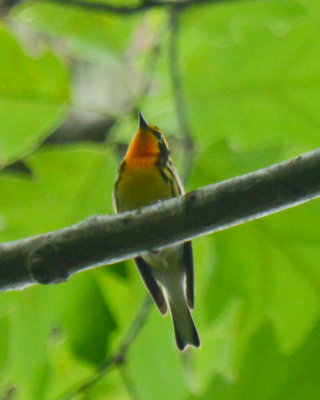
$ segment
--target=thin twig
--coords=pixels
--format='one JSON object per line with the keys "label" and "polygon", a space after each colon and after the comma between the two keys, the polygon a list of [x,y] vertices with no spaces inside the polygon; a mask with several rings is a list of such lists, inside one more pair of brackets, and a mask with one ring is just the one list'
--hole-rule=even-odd
{"label": "thin twig", "polygon": [[122,367],[126,360],[126,358],[131,346],[141,330],[148,318],[151,308],[152,301],[149,295],[147,295],[139,311],[129,327],[126,335],[120,345],[116,354],[106,359],[98,370],[91,376],[84,381],[76,385],[57,398],[57,400],[69,400],[91,388],[100,381],[115,367]]}
{"label": "thin twig", "polygon": [[138,5],[130,6],[122,6],[112,5],[104,3],[98,2],[88,2],[84,0],[41,0],[44,2],[59,4],[67,6],[76,7],[85,9],[97,12],[108,13],[112,13],[122,15],[133,15],[137,13],[151,9],[158,8],[167,8],[176,7],[180,9],[187,8],[194,6],[198,6],[208,4],[215,4],[232,1],[233,0],[184,0],[180,1],[164,0],[148,0],[150,1],[142,0]]}
{"label": "thin twig", "polygon": [[118,368],[118,369],[124,385],[127,390],[129,396],[131,400],[137,400],[138,398],[138,396],[136,388],[133,381],[132,380],[125,365],[120,365]]}
{"label": "thin twig", "polygon": [[169,54],[168,54],[170,74],[171,80],[176,113],[178,122],[180,126],[180,130],[183,137],[183,145],[184,149],[183,166],[182,177],[185,182],[190,174],[194,159],[194,143],[192,139],[191,130],[188,120],[188,113],[187,115],[186,105],[183,93],[181,75],[179,67],[178,45],[179,25],[179,8],[173,8],[170,19],[169,26],[170,30],[169,43]]}

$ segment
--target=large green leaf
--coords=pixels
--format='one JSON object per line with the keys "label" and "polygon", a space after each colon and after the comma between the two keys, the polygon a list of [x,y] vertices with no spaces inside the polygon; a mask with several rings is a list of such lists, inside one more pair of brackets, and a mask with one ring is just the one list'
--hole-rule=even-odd
{"label": "large green leaf", "polygon": [[112,190],[117,168],[114,158],[108,151],[102,151],[101,147],[70,146],[62,150],[53,147],[49,150],[44,150],[30,157],[26,161],[34,174],[33,178],[16,176],[11,174],[2,174],[0,178],[0,191],[7,194],[0,198],[0,213],[2,224],[1,240],[11,240],[67,226],[94,214],[112,212]]}
{"label": "large green leaf", "polygon": [[17,9],[17,16],[20,21],[44,32],[51,34],[60,39],[64,39],[68,45],[72,47],[79,55],[95,59],[97,58],[102,59],[107,57],[110,50],[115,51],[123,48],[129,41],[130,34],[136,22],[136,18],[133,15],[130,19],[106,13],[97,13],[77,7],[67,7],[63,4],[45,4],[45,2],[37,2],[33,4],[28,3]]}
{"label": "large green leaf", "polygon": [[0,68],[0,164],[5,164],[24,154],[29,151],[47,135],[61,120],[66,109],[66,103],[68,99],[68,76],[65,66],[52,54],[48,53],[40,58],[32,57],[26,54],[9,32],[0,24],[0,46],[2,50]]}
{"label": "large green leaf", "polygon": [[[201,239],[202,250],[198,251],[198,244],[195,240],[196,277],[200,275],[201,282],[200,311],[203,321],[203,345],[205,352],[199,355],[197,362],[199,370],[199,384],[205,384],[209,378],[208,371],[221,374],[230,379],[241,368],[243,355],[253,335],[265,321],[271,321],[279,350],[284,354],[290,354],[300,347],[319,319],[320,313],[320,300],[319,296],[320,270],[317,261],[319,257],[317,221],[320,219],[318,202],[313,202],[264,219],[218,233],[211,237]],[[264,157],[259,158],[236,154],[224,143],[219,142],[215,147],[219,156],[216,164],[211,164],[206,157],[198,162],[195,174],[205,180],[212,177],[218,180],[233,174],[234,168],[244,172],[248,159],[255,170],[264,162]],[[215,361],[210,368],[206,366],[208,358]],[[201,267],[205,263],[206,272]],[[198,261],[201,268],[197,270]],[[221,352],[222,345],[225,351]]]}
{"label": "large green leaf", "polygon": [[13,386],[17,389],[17,399],[51,399],[53,394],[58,395],[64,390],[69,389],[72,384],[84,379],[94,372],[90,365],[98,366],[110,350],[108,346],[110,335],[115,328],[114,320],[91,271],[77,276],[64,285],[60,285],[48,287],[43,286],[33,287],[21,292],[2,295],[1,300],[2,309],[5,305],[10,312],[9,327],[8,332],[8,320],[0,319],[2,329],[1,346],[1,360],[4,373],[1,374],[0,391]]}
{"label": "large green leaf", "polygon": [[143,328],[139,336],[133,345],[128,358],[129,364],[129,373],[137,393],[142,400],[154,399],[155,400],[166,398],[183,399],[187,392],[187,387],[181,362],[181,356],[176,349],[172,324],[168,315],[165,320],[155,308],[147,323]]}
{"label": "large green leaf", "polygon": [[318,397],[320,390],[320,383],[318,372],[320,367],[318,353],[320,335],[319,325],[317,325],[308,338],[303,346],[294,354],[290,356],[284,356],[279,354],[276,348],[272,331],[268,325],[264,325],[255,336],[252,341],[246,355],[243,369],[235,382],[229,383],[220,378],[213,379],[207,392],[199,396],[190,396],[188,400],[200,399],[205,400],[213,399],[220,400],[244,400],[249,398],[259,400],[290,398],[294,400],[313,400]]}
{"label": "large green leaf", "polygon": [[8,351],[9,346],[10,324],[10,317],[7,315],[2,315],[0,318],[0,372],[2,375],[7,365]]}
{"label": "large green leaf", "polygon": [[98,365],[102,364],[109,350],[108,345],[108,339],[113,330],[115,330],[116,326],[113,316],[102,295],[101,290],[95,281],[87,274],[83,274],[74,278],[68,285],[68,289],[63,291],[63,296],[66,301],[66,311],[62,317],[62,326],[66,331],[71,347],[76,356],[80,358]]}
{"label": "large green leaf", "polygon": [[[320,305],[319,289],[320,279],[318,237],[319,206],[317,201],[266,218],[260,221],[254,222],[217,233],[213,236],[194,241],[196,279],[201,279],[197,288],[200,293],[195,312],[200,314],[200,328],[203,349],[195,359],[198,390],[202,391],[209,383],[212,375],[220,374],[231,381],[239,372],[243,366],[243,357],[254,333],[267,321],[271,322],[279,351],[283,354],[291,354],[301,346],[310,332],[318,322],[320,314]],[[199,157],[191,183],[205,184],[235,175],[237,171],[244,173],[248,168],[254,170],[272,162],[278,155],[281,148],[268,148],[253,152],[234,152],[225,140],[213,144]],[[214,163],[209,156],[214,153]]]}
{"label": "large green leaf", "polygon": [[46,300],[39,291],[34,288],[23,293],[14,293],[2,294],[1,301],[2,306],[6,304],[10,313],[10,328],[9,333],[6,339],[9,343],[9,349],[7,363],[5,371],[1,376],[0,390],[2,392],[11,387],[15,387],[18,399],[43,399],[47,388],[49,373],[49,367],[47,355],[47,340],[50,330],[50,322],[51,315],[46,312]]}
{"label": "large green leaf", "polygon": [[[182,17],[181,46],[181,61],[189,112],[197,142],[202,148],[222,137],[228,138],[234,146],[258,148],[260,146],[284,144],[289,148],[309,149],[319,144],[318,129],[320,122],[318,113],[319,103],[319,71],[320,29],[319,20],[307,11],[307,2],[270,2],[236,4],[218,8],[192,9]],[[202,21],[198,24],[192,24],[193,20]]]}
{"label": "large green leaf", "polygon": [[[65,285],[53,287],[35,287],[21,292],[4,294],[0,298],[1,310],[10,305],[10,316],[12,321],[8,335],[3,338],[2,347],[5,351],[5,340],[9,340],[9,352],[6,372],[1,383],[3,389],[16,384],[21,399],[44,399],[48,390],[52,385],[51,378],[54,365],[49,365],[48,352],[54,344],[49,341],[50,333],[58,328],[67,333],[71,347],[77,356],[91,362],[100,363],[106,354],[109,335],[115,327],[111,312],[95,281],[83,274]],[[114,161],[109,152],[103,150],[99,147],[71,146],[62,150],[55,148],[44,150],[28,158],[27,162],[33,173],[33,178],[25,178],[3,173],[0,180],[1,192],[7,194],[1,198],[2,240],[9,240],[34,234],[65,226],[91,215],[111,211],[111,195],[116,168]],[[71,380],[78,381],[78,377],[71,374]],[[66,359],[70,358],[70,365],[75,361],[66,354]],[[79,377],[83,376],[83,372],[79,368]],[[55,393],[62,390],[55,387]],[[52,355],[51,361],[57,359]]]}

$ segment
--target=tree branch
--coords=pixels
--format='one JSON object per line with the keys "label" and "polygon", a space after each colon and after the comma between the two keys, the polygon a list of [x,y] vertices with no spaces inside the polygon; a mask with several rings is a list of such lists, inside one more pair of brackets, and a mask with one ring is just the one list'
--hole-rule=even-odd
{"label": "tree branch", "polygon": [[0,245],[0,290],[7,290],[24,287],[36,283],[55,283],[65,280],[72,274],[91,267],[112,263],[141,254],[142,252],[180,242],[217,231],[297,205],[320,196],[320,150],[315,150],[291,160],[232,179],[198,189],[185,195],[133,211],[113,216],[95,216],[73,226],[41,235]]}
{"label": "tree branch", "polygon": [[105,12],[123,15],[132,15],[144,11],[155,8],[171,8],[173,7],[181,9],[189,8],[189,7],[202,5],[209,4],[216,4],[228,1],[229,2],[233,0],[181,0],[183,1],[175,0],[142,0],[139,4],[131,6],[122,6],[112,5],[100,2],[88,2],[84,0],[44,0],[47,2],[68,6],[81,8],[97,12]]}

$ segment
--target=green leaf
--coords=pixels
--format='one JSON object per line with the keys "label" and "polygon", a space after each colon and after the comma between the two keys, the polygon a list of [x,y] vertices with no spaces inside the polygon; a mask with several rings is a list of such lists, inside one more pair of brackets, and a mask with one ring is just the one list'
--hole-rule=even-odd
{"label": "green leaf", "polygon": [[2,52],[0,67],[0,119],[1,123],[0,146],[0,164],[5,164],[25,154],[35,147],[40,141],[44,139],[61,120],[66,110],[66,104],[69,98],[68,91],[68,76],[65,66],[52,54],[48,53],[40,58],[33,58],[27,55],[8,31],[0,24],[0,45]]}
{"label": "green leaf", "polygon": [[130,34],[134,27],[137,19],[133,16],[129,18],[112,14],[91,12],[87,10],[75,7],[67,7],[63,4],[47,4],[38,2],[33,4],[28,3],[19,8],[16,15],[20,21],[65,41],[78,53],[82,56],[95,59],[96,58],[102,59],[106,57],[110,51],[117,51],[124,48],[129,41]]}
{"label": "green leaf", "polygon": [[[271,2],[247,3],[217,7],[193,9],[183,15],[180,41],[183,78],[188,105],[188,110],[197,143],[203,148],[219,138],[228,138],[234,146],[244,148],[285,144],[292,149],[299,145],[299,152],[318,145],[318,127],[320,123],[318,112],[319,102],[318,56],[320,47],[320,22],[298,2]],[[201,24],[192,24],[194,20],[201,21]]]}
{"label": "green leaf", "polygon": [[67,336],[73,352],[77,357],[93,364],[100,365],[104,360],[109,351],[108,344],[110,335],[116,329],[116,323],[111,311],[102,294],[99,286],[92,276],[91,272],[74,277],[69,284],[63,295],[66,300],[65,311],[61,317],[62,328],[66,330]]}
{"label": "green leaf", "polygon": [[[204,389],[213,375],[220,374],[230,380],[242,369],[244,355],[253,335],[267,321],[272,323],[279,351],[285,354],[291,354],[300,347],[319,319],[320,313],[320,278],[317,222],[320,218],[318,202],[312,202],[305,205],[253,222],[218,233],[213,236],[194,241],[196,279],[201,279],[200,286],[201,295],[195,311],[196,316],[200,307],[201,322],[200,329],[204,354],[200,353],[196,360],[197,384],[200,391]],[[199,159],[192,180],[206,184],[235,175],[236,171],[246,172],[247,168],[255,170],[267,163],[271,163],[273,157],[277,157],[281,149],[264,149],[254,152],[234,152],[225,141],[219,141],[207,149]],[[208,366],[208,360],[212,360],[212,365]]]}
{"label": "green leaf", "polygon": [[188,185],[192,188],[208,185],[240,175],[251,172],[255,170],[269,166],[277,161],[285,150],[279,146],[265,147],[257,148],[253,150],[234,150],[228,139],[223,139],[214,142],[205,149],[196,153],[196,157],[195,166]]}
{"label": "green leaf", "polygon": [[10,330],[4,329],[1,335],[1,348],[5,351],[5,345],[9,342],[9,351],[1,353],[3,360],[7,357],[5,373],[1,376],[0,390],[15,386],[17,390],[18,399],[51,399],[70,387],[94,373],[89,367],[99,365],[110,350],[109,346],[110,336],[116,327],[113,314],[104,297],[92,271],[74,276],[67,284],[47,286],[36,286],[21,292],[4,293],[0,298],[1,309],[7,308],[10,313]]}
{"label": "green leaf", "polygon": [[[320,311],[319,285],[320,281],[320,269],[312,267],[317,263],[319,252],[316,245],[307,247],[299,242],[280,235],[276,227],[284,220],[284,215],[271,217],[275,222],[273,228],[268,227],[268,220],[248,224],[215,235],[216,268],[207,284],[204,294],[206,299],[208,318],[215,319],[221,314],[231,301],[239,300],[243,306],[238,323],[238,346],[245,346],[253,333],[266,319],[273,323],[279,347],[284,354],[290,354],[301,345],[308,334],[319,319]],[[299,219],[299,210],[295,209],[295,213],[287,214],[285,226],[293,226],[295,221]],[[238,354],[237,362],[241,361],[241,350],[236,347]],[[310,218],[313,213],[311,205],[309,208]]]}
{"label": "green leaf", "polygon": [[24,399],[31,398],[37,400],[44,399],[49,379],[49,367],[47,355],[47,339],[50,329],[50,316],[45,312],[46,304],[45,299],[37,288],[32,288],[27,291],[4,294],[1,297],[1,306],[7,304],[10,310],[10,329],[2,341],[2,346],[5,340],[9,342],[9,348],[6,372],[2,377],[1,382],[1,388],[15,387],[17,391],[17,399]]}
{"label": "green leaf", "polygon": [[[34,178],[17,177],[11,174],[2,174],[0,180],[1,191],[7,195],[1,197],[2,239],[7,240],[23,237],[68,225],[93,214],[111,211],[111,196],[116,170],[116,165],[110,153],[102,150],[100,146],[71,146],[63,149],[53,148],[44,150],[30,157],[26,161],[33,172]],[[44,392],[48,383],[46,345],[50,331],[56,327],[63,326],[66,318],[61,316],[62,311],[69,315],[70,344],[77,355],[84,359],[94,363],[100,363],[105,356],[110,334],[115,327],[111,313],[95,282],[91,280],[84,274],[74,278],[69,284],[50,288],[46,287],[31,288],[24,292],[11,294],[15,297],[12,330],[11,328],[10,338],[14,351],[10,357],[10,373],[4,385],[20,383],[19,388],[24,398],[44,399]],[[38,310],[39,324],[43,324],[47,328],[38,327],[35,314],[30,310],[18,311],[30,302],[30,307]],[[32,366],[29,359],[35,346]],[[27,300],[34,296],[34,300]],[[74,314],[74,321],[70,316]],[[36,334],[35,329],[40,329]]]}
{"label": "green leaf", "polygon": [[[266,255],[265,260],[269,265],[268,271],[270,276],[270,296],[267,300],[269,317],[274,325],[276,337],[283,352],[290,353],[300,345],[319,319],[320,313],[319,297],[320,281],[320,271],[317,260],[320,255],[317,243],[314,239],[306,242],[307,235],[311,236],[312,232],[309,226],[317,226],[313,223],[320,217],[318,209],[320,202],[313,202],[296,209],[292,209],[263,221],[259,225],[261,234],[266,240]],[[296,226],[296,234],[290,235],[282,233],[283,227],[287,229],[291,226]],[[297,224],[302,225],[302,220],[305,225],[298,228]],[[310,225],[306,223],[309,219]]]}
{"label": "green leaf", "polygon": [[187,392],[187,386],[181,362],[181,354],[177,351],[174,336],[173,328],[169,316],[164,319],[153,306],[153,311],[134,343],[130,351],[128,359],[128,373],[136,392],[141,400],[159,400],[164,398],[183,399]]}
{"label": "green leaf", "polygon": [[8,315],[4,315],[0,317],[0,373],[2,376],[7,365],[8,355],[9,345],[10,323],[10,319]]}
{"label": "green leaf", "polygon": [[7,195],[0,198],[0,219],[2,220],[0,236],[1,240],[12,240],[67,226],[80,221],[85,218],[94,214],[104,214],[112,211],[112,191],[117,169],[117,165],[111,153],[98,146],[78,146],[68,146],[63,149],[52,147],[27,158],[26,162],[33,172],[35,178],[18,177],[8,173],[0,175],[0,190]]}
{"label": "green leaf", "polygon": [[137,312],[144,295],[146,294],[145,289],[134,263],[131,261],[126,261],[127,275],[125,279],[116,272],[118,267],[122,268],[120,263],[105,267],[103,270],[96,271],[99,273],[99,281],[101,289],[106,301],[115,312],[114,315],[118,329],[118,335],[114,336],[113,343],[117,346],[125,336],[130,325],[133,317]]}
{"label": "green leaf", "polygon": [[246,355],[243,370],[233,383],[229,383],[220,378],[213,379],[208,392],[200,397],[196,396],[191,396],[187,399],[192,400],[200,398],[204,400],[214,399],[219,400],[236,400],[253,399],[260,400],[289,398],[293,400],[314,400],[318,396],[320,389],[320,380],[318,374],[320,366],[318,354],[318,348],[320,337],[320,327],[318,324],[307,339],[304,345],[297,352],[290,356],[280,355],[276,348],[274,337],[269,325],[264,325],[255,336],[252,341]]}
{"label": "green leaf", "polygon": [[95,385],[87,390],[84,394],[82,400],[103,400],[107,399],[128,400],[132,399],[132,396],[128,392],[128,390],[123,383],[124,381],[123,372],[121,372],[117,369],[110,372],[103,380],[99,382]]}

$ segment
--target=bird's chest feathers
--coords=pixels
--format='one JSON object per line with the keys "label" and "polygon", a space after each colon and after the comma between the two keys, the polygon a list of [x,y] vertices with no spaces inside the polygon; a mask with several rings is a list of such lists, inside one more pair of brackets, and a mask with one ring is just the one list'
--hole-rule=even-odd
{"label": "bird's chest feathers", "polygon": [[172,197],[170,185],[164,178],[157,166],[149,166],[146,169],[143,165],[128,169],[123,172],[120,177],[117,191],[118,211],[125,211],[135,209],[152,203],[158,200],[163,200]]}

